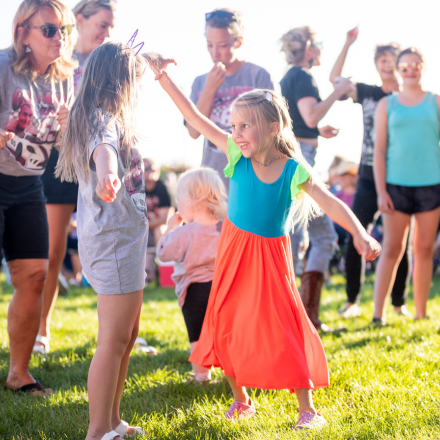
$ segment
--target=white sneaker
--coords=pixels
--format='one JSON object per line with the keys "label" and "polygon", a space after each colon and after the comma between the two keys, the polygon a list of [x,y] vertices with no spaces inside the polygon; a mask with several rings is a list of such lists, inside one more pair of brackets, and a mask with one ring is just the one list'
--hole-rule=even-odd
{"label": "white sneaker", "polygon": [[347,303],[344,307],[339,310],[338,313],[341,317],[346,318],[352,318],[357,317],[361,315],[361,308],[357,303],[351,304]]}

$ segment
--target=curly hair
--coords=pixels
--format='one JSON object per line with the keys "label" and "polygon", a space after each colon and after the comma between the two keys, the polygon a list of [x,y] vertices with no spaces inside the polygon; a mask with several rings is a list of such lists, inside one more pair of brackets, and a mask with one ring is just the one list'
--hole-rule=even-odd
{"label": "curly hair", "polygon": [[283,35],[280,40],[282,44],[281,51],[285,53],[287,64],[296,65],[302,62],[304,58],[306,48],[311,46],[316,40],[316,32],[312,30],[309,26],[303,26],[301,27],[293,28]]}

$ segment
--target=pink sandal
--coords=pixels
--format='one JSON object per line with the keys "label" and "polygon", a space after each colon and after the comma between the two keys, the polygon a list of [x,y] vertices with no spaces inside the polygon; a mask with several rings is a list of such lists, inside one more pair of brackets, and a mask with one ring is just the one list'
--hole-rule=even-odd
{"label": "pink sandal", "polygon": [[318,412],[317,414],[313,414],[309,412],[305,412],[300,415],[297,423],[291,429],[297,430],[310,429],[316,429],[320,428],[327,423],[323,416]]}
{"label": "pink sandal", "polygon": [[251,398],[249,397],[250,406],[238,401],[234,401],[228,410],[224,415],[226,419],[231,419],[235,420],[240,419],[247,419],[252,417],[255,415],[256,411],[254,404]]}

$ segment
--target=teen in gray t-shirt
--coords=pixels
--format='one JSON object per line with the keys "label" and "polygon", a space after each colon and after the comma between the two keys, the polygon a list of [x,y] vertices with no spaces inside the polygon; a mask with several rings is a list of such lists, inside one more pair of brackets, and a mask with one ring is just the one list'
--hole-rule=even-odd
{"label": "teen in gray t-shirt", "polygon": [[[126,170],[124,149],[119,140],[121,137],[117,126],[110,126],[100,131],[95,139],[91,139],[89,146],[89,156],[91,172],[87,184],[82,177],[82,173],[76,169],[79,186],[79,190],[77,214],[79,253],[85,277],[97,293],[106,295],[131,293],[143,289],[145,285],[145,263],[148,234],[148,226],[143,166],[143,162],[138,150],[132,147],[131,152],[130,169]],[[98,178],[93,157],[94,149],[101,144],[112,146],[118,158],[118,175],[123,186],[118,192],[115,200],[111,203],[104,202],[96,193],[95,189],[98,183]]]}
{"label": "teen in gray t-shirt", "polygon": [[[226,76],[223,83],[217,91],[213,101],[209,118],[218,126],[225,131],[232,132],[230,107],[233,101],[242,93],[258,88],[274,90],[274,86],[269,73],[263,68],[248,62],[244,62],[236,72],[229,76]],[[204,143],[202,165],[208,167],[215,169],[219,174],[223,181],[227,190],[229,189],[229,179],[225,178],[223,171],[228,163],[226,155],[218,148],[207,139],[205,138]],[[205,85],[208,74],[204,74],[196,78],[193,83],[190,98],[196,106],[200,95]]]}
{"label": "teen in gray t-shirt", "polygon": [[73,100],[73,78],[61,82],[49,81],[49,74],[37,76],[32,82],[25,74],[15,74],[12,67],[13,59],[13,53],[5,51],[0,53],[0,128],[8,132],[15,133],[14,137],[7,142],[5,148],[0,149],[0,174],[19,177],[43,174],[52,149],[55,143],[59,128],[57,115],[62,104],[69,106]]}

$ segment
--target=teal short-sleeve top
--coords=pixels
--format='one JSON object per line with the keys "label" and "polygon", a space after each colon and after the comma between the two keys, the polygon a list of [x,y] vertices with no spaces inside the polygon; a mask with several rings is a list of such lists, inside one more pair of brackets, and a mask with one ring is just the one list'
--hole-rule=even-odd
{"label": "teal short-sleeve top", "polygon": [[305,182],[310,176],[309,172],[302,164],[298,164],[294,159],[289,158],[280,177],[274,183],[265,183],[258,179],[252,167],[251,159],[243,157],[242,152],[229,135],[228,142],[229,163],[224,172],[226,177],[230,178],[229,199],[227,214],[230,221],[238,228],[263,237],[279,237],[287,234],[289,230],[289,215],[292,203],[300,193],[300,184]]}

